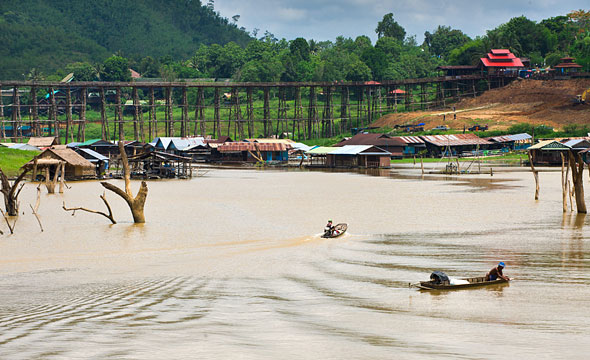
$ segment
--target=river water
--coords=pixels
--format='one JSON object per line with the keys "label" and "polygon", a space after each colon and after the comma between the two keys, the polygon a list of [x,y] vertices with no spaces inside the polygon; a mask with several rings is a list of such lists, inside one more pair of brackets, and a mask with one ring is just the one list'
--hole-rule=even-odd
{"label": "river water", "polygon": [[[111,192],[107,195],[119,224],[112,225],[102,216],[80,212],[73,216],[61,209],[62,204],[104,210],[99,182],[76,182],[62,195],[42,194],[39,212],[45,232],[41,232],[29,206],[36,199],[35,186],[28,184],[21,193],[21,215],[12,236],[3,222],[0,227],[6,234],[0,236],[0,358],[5,359],[266,359],[289,358],[317,359],[532,358],[587,358],[590,348],[590,218],[562,212],[559,172],[541,172],[541,199],[535,202],[533,176],[525,171],[495,171],[493,175],[446,177],[427,175],[423,178],[410,166],[373,176],[351,173],[256,170],[215,170],[192,180],[150,181],[145,225],[134,225],[124,202]],[[427,292],[408,288],[408,283],[427,279],[433,270],[441,270],[454,277],[482,276],[500,260],[508,264],[504,272],[515,280],[502,286],[450,292]],[[341,238],[323,239],[319,236],[328,217],[349,224],[348,232]]]}

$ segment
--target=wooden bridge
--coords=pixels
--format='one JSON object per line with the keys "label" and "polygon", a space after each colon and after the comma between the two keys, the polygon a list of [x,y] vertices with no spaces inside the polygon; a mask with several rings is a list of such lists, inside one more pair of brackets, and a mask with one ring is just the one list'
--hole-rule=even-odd
{"label": "wooden bridge", "polygon": [[216,138],[225,135],[235,138],[280,136],[301,139],[336,136],[351,129],[365,127],[385,113],[440,108],[463,97],[474,97],[483,90],[503,85],[513,79],[502,77],[491,78],[478,75],[452,76],[380,82],[311,82],[243,83],[221,82],[52,82],[0,81],[0,138],[18,141],[31,136],[63,136],[66,142],[86,140],[87,125],[100,126],[100,136],[106,140],[119,140],[132,137],[141,141],[148,141],[158,136],[172,136],[211,135]]}

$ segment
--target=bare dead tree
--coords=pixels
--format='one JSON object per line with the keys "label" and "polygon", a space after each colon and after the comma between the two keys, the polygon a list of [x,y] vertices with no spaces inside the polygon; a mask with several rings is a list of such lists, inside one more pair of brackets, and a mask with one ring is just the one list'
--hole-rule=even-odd
{"label": "bare dead tree", "polygon": [[72,211],[72,216],[74,216],[76,211],[78,211],[78,210],[101,215],[107,218],[111,221],[112,224],[116,224],[116,222],[113,216],[112,210],[107,200],[106,199],[105,193],[99,197],[102,199],[106,206],[108,211],[108,214],[107,214],[103,212],[89,209],[81,207],[71,208],[67,208],[65,202],[63,202],[63,206],[62,206],[65,211]]}
{"label": "bare dead tree", "polygon": [[15,218],[14,223],[11,225],[7,215],[1,208],[0,211],[0,212],[5,221],[6,222],[10,232],[12,235],[14,232],[14,228],[16,224],[16,222],[18,218]]}
{"label": "bare dead tree", "polygon": [[122,190],[116,186],[106,182],[101,182],[101,185],[107,189],[121,196],[127,203],[132,213],[133,217],[135,223],[145,223],[144,207],[148,192],[147,182],[143,181],[142,180],[140,188],[135,198],[131,189],[130,170],[126,153],[124,147],[123,142],[119,140],[118,144],[123,167],[124,172],[125,190]]}
{"label": "bare dead tree", "polygon": [[41,184],[37,188],[37,198],[36,203],[34,208],[31,204],[29,204],[32,210],[32,211],[36,218],[39,224],[42,233],[44,231],[42,225],[41,221],[38,215],[38,209],[40,205]]}
{"label": "bare dead tree", "polygon": [[4,200],[6,212],[8,216],[18,216],[18,197],[24,185],[24,182],[19,188],[19,184],[24,178],[29,169],[24,169],[11,186],[10,182],[7,177],[0,168],[0,181],[2,186],[0,191],[4,196]]}
{"label": "bare dead tree", "polygon": [[585,214],[587,211],[584,197],[583,180],[583,172],[585,164],[580,154],[572,151],[568,151],[569,161],[569,165],[571,169],[574,195],[576,202],[577,212]]}

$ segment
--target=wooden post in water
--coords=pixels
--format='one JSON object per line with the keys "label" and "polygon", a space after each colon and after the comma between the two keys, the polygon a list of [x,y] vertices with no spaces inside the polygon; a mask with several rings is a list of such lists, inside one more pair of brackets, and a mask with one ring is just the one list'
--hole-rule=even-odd
{"label": "wooden post in water", "polygon": [[529,150],[528,155],[530,165],[531,169],[531,170],[533,173],[535,181],[535,200],[538,200],[539,198],[539,181],[538,172],[535,168],[533,162],[533,160],[531,152]]}
{"label": "wooden post in water", "polygon": [[563,212],[566,213],[567,211],[567,202],[568,188],[569,166],[567,168],[567,173],[565,170],[565,158],[563,152],[560,152],[561,160],[562,160],[561,173],[562,196],[562,202]]}

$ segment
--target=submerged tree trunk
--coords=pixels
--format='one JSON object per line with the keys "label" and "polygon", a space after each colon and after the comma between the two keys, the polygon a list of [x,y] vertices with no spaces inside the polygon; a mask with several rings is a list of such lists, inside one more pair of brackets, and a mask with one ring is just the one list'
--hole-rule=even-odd
{"label": "submerged tree trunk", "polygon": [[533,173],[535,181],[535,200],[538,200],[539,198],[539,181],[538,172],[535,168],[533,162],[532,156],[530,151],[529,150],[528,155],[529,161],[531,169]]}
{"label": "submerged tree trunk", "polygon": [[569,151],[569,165],[571,169],[572,173],[573,186],[576,203],[577,211],[580,215],[580,213],[586,214],[587,212],[584,196],[583,181],[583,172],[585,164],[580,154]]}
{"label": "submerged tree trunk", "polygon": [[134,197],[131,189],[130,174],[130,170],[126,153],[124,147],[123,142],[120,140],[118,144],[124,171],[125,190],[124,191],[117,187],[107,182],[101,182],[101,185],[107,189],[114,192],[123,198],[127,203],[130,208],[135,223],[145,223],[144,207],[148,192],[147,182],[142,181],[137,196]]}
{"label": "submerged tree trunk", "polygon": [[7,177],[0,168],[0,181],[2,186],[0,190],[4,196],[4,200],[6,212],[8,216],[18,216],[18,197],[22,188],[22,185],[17,192],[18,185],[24,178],[28,171],[28,169],[23,170],[11,186],[10,182]]}

